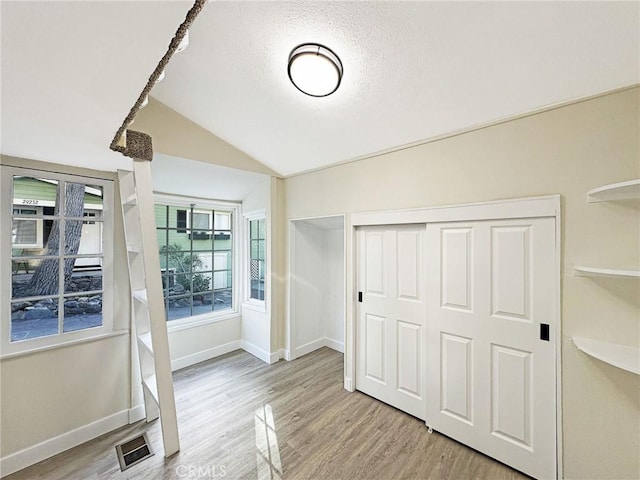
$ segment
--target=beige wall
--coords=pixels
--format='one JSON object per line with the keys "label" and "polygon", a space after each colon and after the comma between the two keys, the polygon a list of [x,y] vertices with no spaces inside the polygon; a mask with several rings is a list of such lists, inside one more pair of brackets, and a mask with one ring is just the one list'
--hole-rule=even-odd
{"label": "beige wall", "polygon": [[270,175],[276,175],[271,169],[246,154],[155,99],[150,97],[149,104],[136,115],[135,122],[130,128],[134,130],[138,130],[151,135],[155,152],[198,161]]}
{"label": "beige wall", "polygon": [[[100,420],[130,408],[130,351],[129,334],[7,359],[0,360],[0,395],[1,403],[0,458]],[[114,216],[114,330],[125,330],[129,328],[130,295],[122,220],[116,209]],[[0,164],[115,180],[115,174],[0,156]],[[114,187],[114,204],[119,205],[119,189],[116,181]]]}
{"label": "beige wall", "polygon": [[[622,344],[640,346],[640,294],[638,281],[626,279],[603,280],[573,277],[572,265],[576,264],[631,266],[640,264],[640,212],[638,202],[586,204],[585,192],[593,187],[640,177],[640,89],[635,88],[527,117],[384,155],[285,179],[285,212],[288,219],[334,214],[456,204],[552,194],[561,194],[563,203],[562,234],[563,273],[562,324],[564,473],[566,478],[640,478],[640,377],[595,360],[578,351],[570,340],[571,335],[585,336]],[[352,263],[351,250],[347,248],[347,264]]]}

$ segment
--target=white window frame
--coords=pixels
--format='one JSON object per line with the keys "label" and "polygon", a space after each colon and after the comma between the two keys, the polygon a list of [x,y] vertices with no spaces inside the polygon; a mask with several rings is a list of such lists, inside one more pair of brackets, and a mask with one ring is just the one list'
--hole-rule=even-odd
{"label": "white window frame", "polygon": [[[181,196],[154,191],[154,205],[167,205],[190,211],[192,203],[202,208],[209,208],[215,210],[231,211],[232,215],[231,227],[232,235],[232,308],[224,311],[214,311],[203,314],[167,321],[168,332],[179,331],[225,320],[239,316],[239,301],[241,286],[239,281],[240,261],[239,235],[240,227],[240,203]],[[190,232],[190,221],[188,213],[186,233]],[[213,228],[213,218],[210,218],[211,232],[215,234]],[[194,208],[194,212],[206,213],[207,212]]]}
{"label": "white window frame", "polygon": [[[213,216],[211,211],[202,210],[194,208],[193,213],[202,214],[206,214],[208,217],[208,227],[204,230],[213,230]],[[186,208],[187,212],[186,219],[186,233],[189,234],[193,233],[191,230],[191,215],[189,215],[191,206]],[[202,230],[193,229],[197,232],[202,231]],[[203,205],[199,201],[198,206]],[[218,207],[221,208],[227,209],[227,207]]]}
{"label": "white window frame", "polygon": [[[1,347],[0,356],[6,358],[61,347],[80,342],[115,335],[113,316],[114,309],[113,258],[114,224],[114,188],[112,180],[16,167],[1,165],[0,170],[0,239],[0,293],[2,300],[0,310]],[[67,332],[62,332],[62,325],[58,334],[11,342],[11,298],[12,264],[11,224],[13,208],[17,208],[13,203],[13,176],[22,176],[77,183],[83,183],[103,187],[103,230],[102,234],[103,250],[102,287],[102,325],[95,327]],[[43,220],[39,214],[38,219]],[[60,291],[59,296],[65,292]]]}
{"label": "white window frame", "polygon": [[[268,285],[267,287],[270,257],[269,252],[268,226],[266,210],[264,209],[248,212],[243,215],[244,219],[244,231],[243,235],[244,251],[244,300],[243,305],[253,310],[262,312],[266,312],[266,305],[268,293]],[[251,298],[251,286],[250,263],[251,258],[250,243],[250,222],[256,220],[265,220],[265,298],[262,300]]]}

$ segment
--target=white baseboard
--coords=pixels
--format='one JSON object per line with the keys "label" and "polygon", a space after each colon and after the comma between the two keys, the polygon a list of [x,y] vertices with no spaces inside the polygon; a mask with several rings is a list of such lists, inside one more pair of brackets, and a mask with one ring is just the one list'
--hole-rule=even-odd
{"label": "white baseboard", "polygon": [[97,437],[112,431],[127,424],[129,420],[130,410],[123,410],[112,415],[70,431],[58,436],[11,454],[0,459],[0,472],[3,477],[37,463]]}
{"label": "white baseboard", "polygon": [[325,338],[325,346],[326,346],[341,353],[344,353],[344,342],[340,342],[336,340],[326,337]]}
{"label": "white baseboard", "polygon": [[298,358],[314,351],[325,346],[326,345],[325,338],[323,337],[310,342],[300,346],[295,349],[295,358]]}
{"label": "white baseboard", "polygon": [[283,358],[287,361],[291,361],[293,357],[292,356],[290,350],[286,349],[284,349],[282,350],[283,354]]}
{"label": "white baseboard", "polygon": [[196,353],[181,357],[171,361],[172,372],[210,359],[211,359],[242,348],[240,339],[231,342],[204,350]]}
{"label": "white baseboard", "polygon": [[242,339],[241,344],[241,348],[266,363],[271,364],[275,363],[282,358],[282,349],[272,353],[267,352],[252,344]]}
{"label": "white baseboard", "polygon": [[352,392],[356,391],[353,385],[352,379],[347,377],[344,377],[344,387],[347,391]]}
{"label": "white baseboard", "polygon": [[298,358],[314,351],[325,346],[344,354],[344,343],[327,337],[323,337],[303,345],[295,349],[295,358]]}
{"label": "white baseboard", "polygon": [[131,424],[135,423],[141,420],[146,418],[146,416],[144,404],[140,404],[128,410],[128,423]]}

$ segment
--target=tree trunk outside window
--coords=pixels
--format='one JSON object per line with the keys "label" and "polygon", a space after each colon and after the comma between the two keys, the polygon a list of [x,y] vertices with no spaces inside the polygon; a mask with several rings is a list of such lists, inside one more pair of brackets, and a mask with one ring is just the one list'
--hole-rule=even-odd
{"label": "tree trunk outside window", "polygon": [[[78,253],[82,232],[83,220],[65,220],[65,238],[62,252],[60,252],[60,220],[55,220],[46,245],[45,254],[56,256],[61,254],[74,255]],[[54,295],[64,292],[58,292],[59,272],[59,259],[43,259],[35,271],[30,283],[32,294],[37,296]],[[61,201],[57,202],[54,215],[62,215],[69,217],[82,218],[84,213],[84,205],[85,185],[76,183],[66,183],[66,192],[64,192],[64,212],[59,211]],[[70,280],[76,259],[64,259],[64,285],[66,286]]]}

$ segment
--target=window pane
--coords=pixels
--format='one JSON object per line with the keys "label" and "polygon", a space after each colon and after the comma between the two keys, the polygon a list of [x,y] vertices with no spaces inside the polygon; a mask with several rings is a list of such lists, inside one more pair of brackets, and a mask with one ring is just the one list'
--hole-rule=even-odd
{"label": "window pane", "polygon": [[84,205],[85,185],[78,183],[66,183],[65,191],[64,204],[65,204],[64,215],[70,217],[82,217],[84,212]]}
{"label": "window pane", "polygon": [[39,301],[27,302],[12,302],[11,307],[12,312],[11,319],[11,342],[58,334],[58,306],[57,299],[43,299]]}
{"label": "window pane", "polygon": [[207,273],[197,273],[192,275],[193,288],[192,293],[200,293],[207,292],[211,290],[212,278],[213,273],[209,272]]}
{"label": "window pane", "polygon": [[84,255],[88,254],[93,255],[102,255],[102,241],[103,223],[100,221],[84,222],[80,220],[65,220],[65,255]]}
{"label": "window pane", "polygon": [[32,220],[17,218],[14,217],[12,224],[12,248],[18,246],[37,246],[38,242],[37,233],[37,225],[39,220]]}
{"label": "window pane", "polygon": [[193,253],[193,272],[212,271],[213,269],[213,255],[210,249],[207,253]]}
{"label": "window pane", "polygon": [[103,287],[102,278],[103,278],[101,262],[102,264],[102,258],[77,258],[75,259],[66,259],[70,262],[74,260],[74,267],[72,271],[71,278],[65,283],[64,290],[65,293],[76,293],[101,291]]}
{"label": "window pane", "polygon": [[210,223],[210,213],[198,212],[192,212],[192,220],[191,224],[193,230],[208,230],[211,228]]}
{"label": "window pane", "polygon": [[258,236],[260,239],[264,239],[266,238],[266,234],[265,225],[266,227],[265,221],[266,220],[262,219],[258,221]]}
{"label": "window pane", "polygon": [[213,243],[212,242],[212,237],[213,233],[210,229],[206,231],[192,231],[189,237],[193,240],[192,247],[194,251],[211,251]]}
{"label": "window pane", "polygon": [[254,299],[260,300],[264,300],[264,280],[251,280],[251,298]]}
{"label": "window pane", "polygon": [[212,292],[204,294],[197,294],[193,296],[192,301],[193,310],[192,315],[199,315],[212,312],[213,308],[213,296]]}
{"label": "window pane", "polygon": [[59,280],[58,276],[59,266],[59,261],[56,257],[52,259],[16,259],[12,260],[12,299],[25,298],[25,297],[55,295],[59,294]]}
{"label": "window pane", "polygon": [[59,181],[55,180],[23,176],[13,176],[13,204],[15,208],[20,208],[24,207],[29,208],[56,207],[58,200]]}
{"label": "window pane", "polygon": [[65,297],[64,303],[63,332],[67,332],[96,327],[101,326],[103,322],[102,309],[102,294],[97,295],[85,296],[77,296]]}
{"label": "window pane", "polygon": [[184,296],[180,297],[169,297],[167,300],[167,319],[171,320],[183,318],[191,316],[191,296]]}
{"label": "window pane", "polygon": [[214,217],[214,230],[231,230],[231,212],[215,212]]}
{"label": "window pane", "polygon": [[262,260],[266,259],[265,258],[265,241],[263,240],[259,240],[258,243],[258,258]]}
{"label": "window pane", "polygon": [[250,223],[250,239],[254,239],[258,237],[258,221],[256,220],[251,220]]}
{"label": "window pane", "polygon": [[259,258],[259,241],[257,240],[251,240],[250,245],[250,255],[251,259],[255,259]]}
{"label": "window pane", "polygon": [[67,182],[65,185],[65,195],[64,202],[65,206],[64,215],[70,217],[82,217],[85,209],[94,213],[94,216],[98,217],[102,216],[103,203],[103,189],[101,186],[89,185],[82,183],[77,183]]}
{"label": "window pane", "polygon": [[216,311],[230,309],[232,308],[232,291],[230,287],[229,289],[219,290],[215,291],[214,296],[215,300],[214,301],[214,310]]}
{"label": "window pane", "polygon": [[167,228],[167,220],[166,222],[168,207],[164,205],[155,204],[154,207],[154,213],[155,223],[158,228]]}

